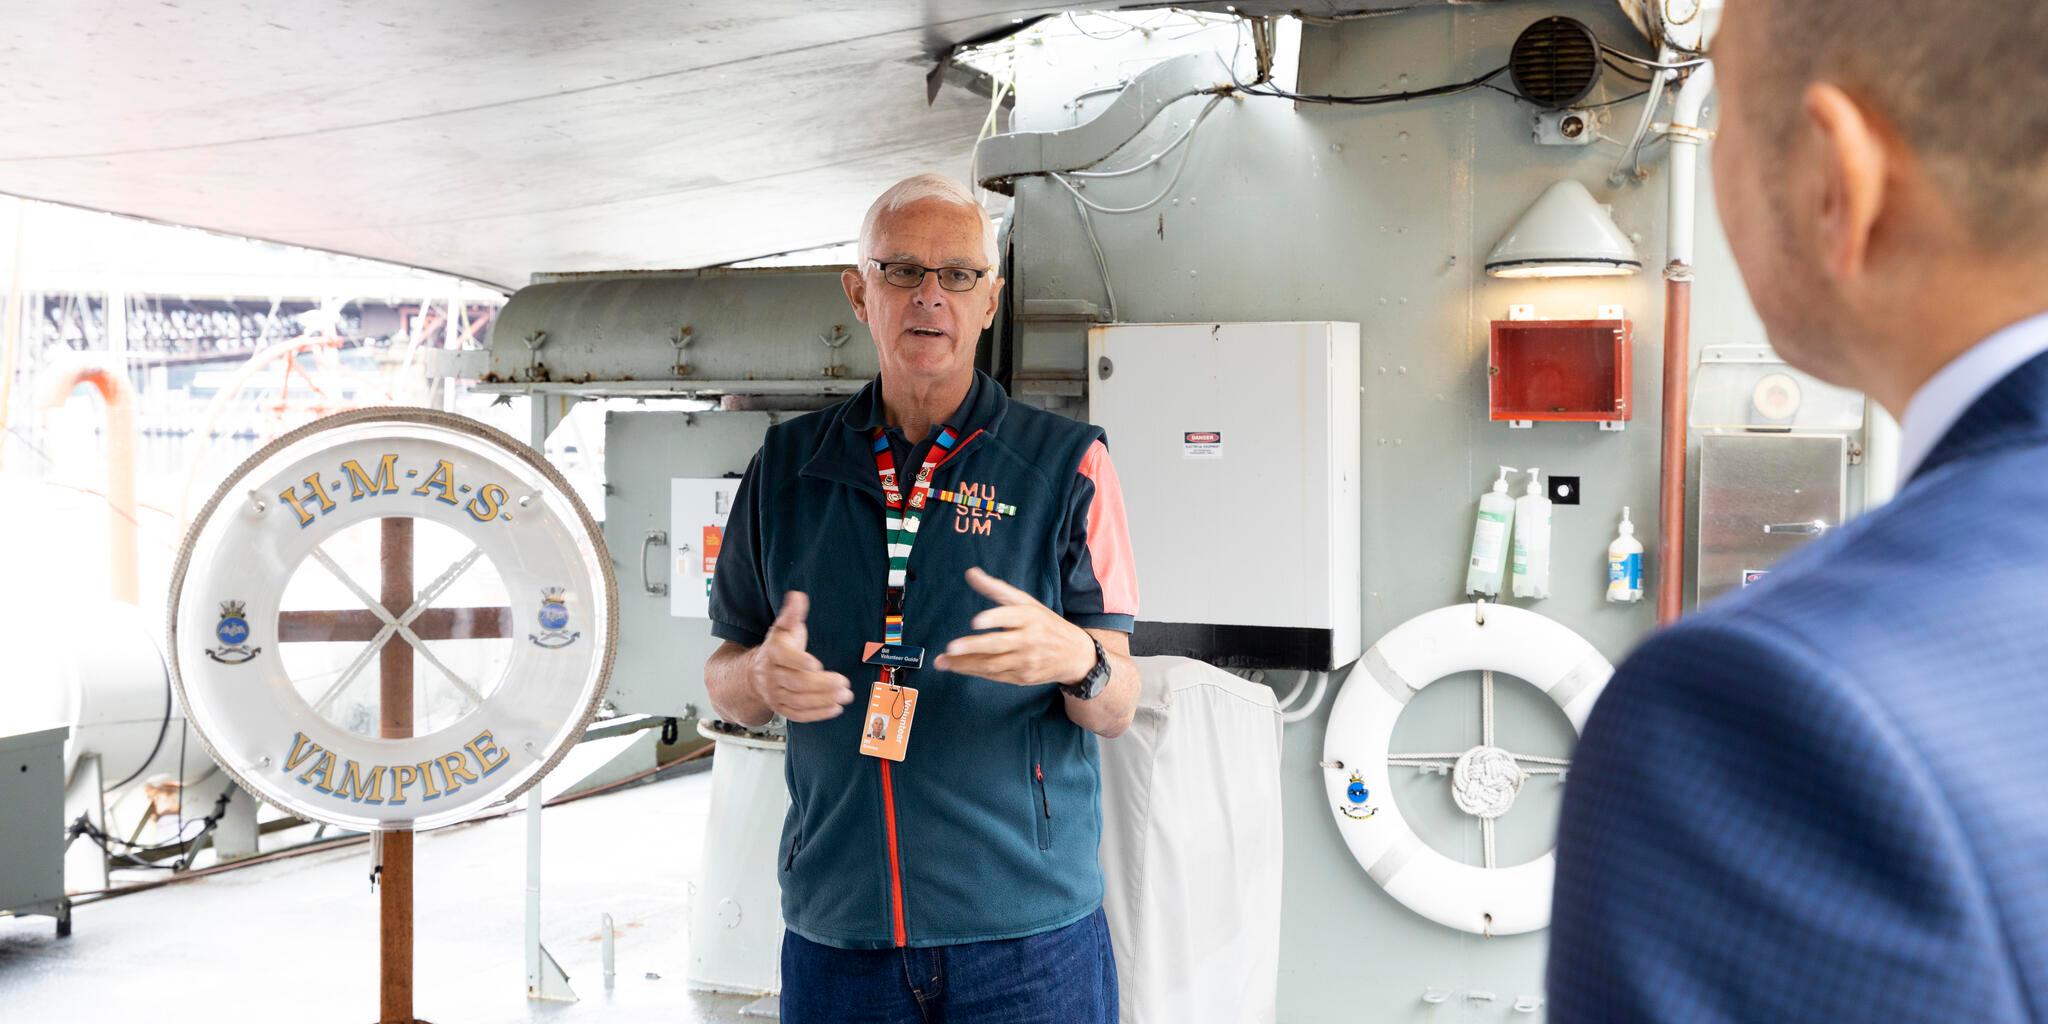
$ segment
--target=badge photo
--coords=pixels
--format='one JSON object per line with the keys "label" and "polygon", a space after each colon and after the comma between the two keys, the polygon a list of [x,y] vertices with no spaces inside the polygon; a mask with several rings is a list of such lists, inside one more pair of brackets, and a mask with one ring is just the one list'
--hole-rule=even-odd
{"label": "badge photo", "polygon": [[905,761],[918,690],[877,681],[872,687],[866,713],[867,717],[859,749],[861,754],[898,762]]}

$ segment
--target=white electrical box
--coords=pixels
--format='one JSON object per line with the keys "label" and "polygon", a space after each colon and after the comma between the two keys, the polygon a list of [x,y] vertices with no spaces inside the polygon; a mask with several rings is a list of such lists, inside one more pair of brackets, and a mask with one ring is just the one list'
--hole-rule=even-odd
{"label": "white electrical box", "polygon": [[670,616],[707,619],[710,587],[726,524],[740,480],[735,478],[672,478],[671,483],[671,531],[668,540],[672,555],[669,588]]}
{"label": "white electrical box", "polygon": [[1140,623],[1133,640],[1133,653],[1189,656],[1225,666],[1330,669],[1355,661],[1362,648],[1359,328],[1347,322],[1120,324],[1092,328],[1089,336],[1090,419],[1107,430],[1112,460],[1123,484],[1140,584]]}

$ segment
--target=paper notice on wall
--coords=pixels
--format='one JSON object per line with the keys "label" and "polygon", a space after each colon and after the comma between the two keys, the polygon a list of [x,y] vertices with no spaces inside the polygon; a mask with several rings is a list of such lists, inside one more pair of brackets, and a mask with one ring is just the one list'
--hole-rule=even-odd
{"label": "paper notice on wall", "polygon": [[1219,459],[1223,457],[1223,440],[1220,432],[1210,431],[1189,431],[1183,433],[1183,457],[1190,459]]}
{"label": "paper notice on wall", "polygon": [[722,542],[724,529],[739,480],[732,478],[672,478],[670,494],[670,528],[666,536],[671,546],[669,593],[670,614],[677,617],[708,618],[708,600]]}

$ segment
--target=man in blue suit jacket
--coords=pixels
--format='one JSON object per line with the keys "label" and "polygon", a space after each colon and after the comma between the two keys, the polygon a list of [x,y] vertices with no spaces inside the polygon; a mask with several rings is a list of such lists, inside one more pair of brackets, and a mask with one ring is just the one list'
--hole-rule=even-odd
{"label": "man in blue suit jacket", "polygon": [[1722,91],[1715,189],[1729,236],[1758,310],[1785,359],[1830,381],[1862,389],[1902,418],[1903,486],[1895,500],[1813,544],[1760,583],[1651,638],[1620,668],[1588,723],[1572,769],[1561,823],[1549,983],[1553,1022],[1781,1021],[1998,1022],[2048,1021],[2048,315],[2048,5],[2035,0],[1730,0],[1714,53]]}

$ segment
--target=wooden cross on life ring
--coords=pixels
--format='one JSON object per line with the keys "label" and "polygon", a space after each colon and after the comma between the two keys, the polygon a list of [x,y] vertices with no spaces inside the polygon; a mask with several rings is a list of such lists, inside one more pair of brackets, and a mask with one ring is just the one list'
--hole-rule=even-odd
{"label": "wooden cross on life ring", "polygon": [[[351,610],[283,610],[278,614],[278,643],[366,641],[361,653],[312,704],[324,716],[371,656],[378,664],[378,737],[402,739],[413,736],[415,707],[414,654],[434,664],[472,705],[481,704],[483,695],[433,655],[427,640],[510,638],[511,610],[508,606],[435,609],[431,603],[480,557],[482,549],[474,548],[416,595],[414,586],[415,522],[408,516],[389,516],[378,520],[380,584],[375,600],[330,556],[317,545],[310,556],[365,603],[363,608]],[[380,1021],[413,1022],[413,832],[408,829],[379,833],[381,853],[374,873],[380,887]]]}

